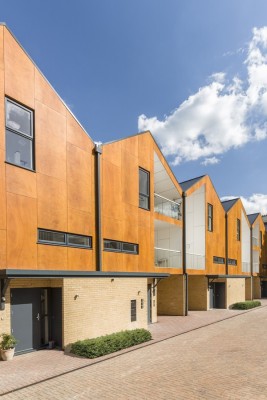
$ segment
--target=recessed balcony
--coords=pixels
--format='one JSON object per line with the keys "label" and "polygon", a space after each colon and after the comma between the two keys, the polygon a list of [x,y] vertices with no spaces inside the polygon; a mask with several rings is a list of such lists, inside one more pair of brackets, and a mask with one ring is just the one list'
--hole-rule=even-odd
{"label": "recessed balcony", "polygon": [[163,196],[156,193],[154,193],[154,212],[156,212],[174,219],[180,220],[182,219],[181,206],[181,202],[179,202],[173,201]]}
{"label": "recessed balcony", "polygon": [[159,248],[155,247],[155,265],[156,267],[165,268],[182,268],[182,256],[181,251],[167,249]]}

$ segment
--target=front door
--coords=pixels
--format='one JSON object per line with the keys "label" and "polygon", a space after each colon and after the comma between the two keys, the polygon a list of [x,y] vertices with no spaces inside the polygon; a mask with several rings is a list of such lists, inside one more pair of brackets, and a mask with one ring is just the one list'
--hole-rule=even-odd
{"label": "front door", "polygon": [[225,308],[225,283],[221,282],[217,282],[213,285],[215,285],[214,307],[217,308],[221,309]]}
{"label": "front door", "polygon": [[42,289],[36,288],[31,289],[11,289],[11,323],[12,333],[18,341],[16,348],[16,352],[30,351],[41,347],[41,297]]}
{"label": "front door", "polygon": [[261,297],[266,298],[267,296],[267,281],[262,281],[262,285],[261,288],[262,290]]}
{"label": "front door", "polygon": [[225,308],[225,283],[223,282],[214,282],[209,285],[210,299],[210,308],[217,308],[221,309]]}

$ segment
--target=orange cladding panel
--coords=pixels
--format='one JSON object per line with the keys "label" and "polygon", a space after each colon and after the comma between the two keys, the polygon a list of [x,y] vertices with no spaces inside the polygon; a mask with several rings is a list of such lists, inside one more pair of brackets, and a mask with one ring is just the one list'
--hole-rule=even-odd
{"label": "orange cladding panel", "polygon": [[28,197],[7,193],[7,268],[30,269],[36,269],[37,265],[37,244],[36,246],[37,234],[36,230],[37,222],[37,210],[36,199]]}
{"label": "orange cladding panel", "polygon": [[10,33],[6,28],[4,31],[4,49],[5,71],[5,94],[33,109],[35,104],[34,99],[34,76],[35,68],[32,62],[28,57],[12,35]]}

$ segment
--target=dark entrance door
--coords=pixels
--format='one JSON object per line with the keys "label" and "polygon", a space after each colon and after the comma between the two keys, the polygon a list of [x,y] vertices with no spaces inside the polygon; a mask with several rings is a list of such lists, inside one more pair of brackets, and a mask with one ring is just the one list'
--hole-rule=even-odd
{"label": "dark entrance door", "polygon": [[223,282],[214,282],[209,285],[210,294],[210,308],[217,308],[221,309],[225,308],[225,283]]}
{"label": "dark entrance door", "polygon": [[266,298],[267,296],[267,281],[262,281],[261,292],[262,290],[261,297]]}
{"label": "dark entrance door", "polygon": [[41,346],[41,289],[37,288],[32,289],[11,289],[11,322],[12,334],[18,339],[18,343],[16,346],[16,352],[29,351],[35,349],[39,349]]}
{"label": "dark entrance door", "polygon": [[150,284],[148,284],[147,299],[147,311],[148,319],[148,323],[149,325],[152,321],[152,317],[151,304],[151,299],[152,285]]}

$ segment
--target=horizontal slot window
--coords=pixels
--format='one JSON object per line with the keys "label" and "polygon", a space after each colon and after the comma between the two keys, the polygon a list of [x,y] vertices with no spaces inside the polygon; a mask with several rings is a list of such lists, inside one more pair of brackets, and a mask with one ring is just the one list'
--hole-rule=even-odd
{"label": "horizontal slot window", "polygon": [[228,258],[228,264],[233,266],[237,266],[237,260],[236,259],[232,259]]}
{"label": "horizontal slot window", "polygon": [[215,256],[213,258],[213,263],[220,264],[225,264],[225,259],[226,258]]}
{"label": "horizontal slot window", "polygon": [[92,248],[92,238],[89,236],[79,235],[63,232],[53,231],[42,229],[38,229],[38,243],[42,244],[46,244],[64,246],[83,248]]}
{"label": "horizontal slot window", "polygon": [[131,243],[125,242],[117,241],[106,239],[104,239],[104,250],[107,251],[125,253],[134,254],[138,254],[138,244]]}

